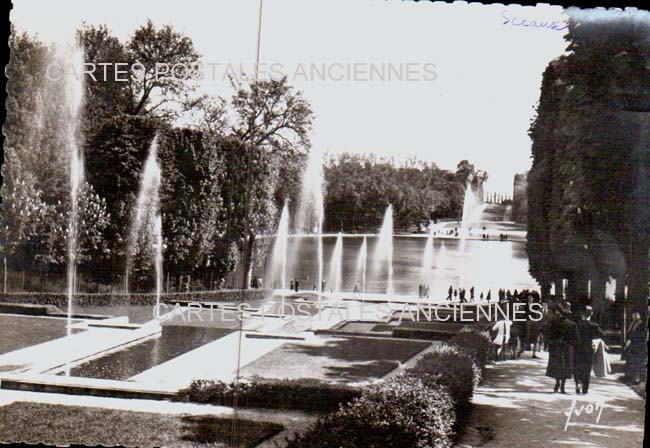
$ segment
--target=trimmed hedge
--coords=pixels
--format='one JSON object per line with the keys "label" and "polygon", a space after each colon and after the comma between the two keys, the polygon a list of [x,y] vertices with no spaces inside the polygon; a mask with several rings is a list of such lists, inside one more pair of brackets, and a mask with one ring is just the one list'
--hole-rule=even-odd
{"label": "trimmed hedge", "polygon": [[483,331],[476,327],[469,327],[462,330],[449,340],[449,345],[456,348],[460,351],[470,355],[476,364],[483,370],[488,362],[489,360],[492,347],[491,341],[487,332]]}
{"label": "trimmed hedge", "polygon": [[453,400],[444,386],[433,383],[427,384],[416,376],[407,374],[395,377],[385,382],[369,386],[365,389],[360,397],[343,406],[336,412],[319,419],[304,433],[296,436],[288,442],[287,448],[401,448],[405,447],[420,448],[445,448],[453,446],[455,413]]}
{"label": "trimmed hedge", "polygon": [[[178,301],[207,302],[243,302],[263,299],[272,296],[272,289],[250,289],[248,290],[229,290],[185,292],[162,294],[161,298],[162,302],[171,303]],[[95,306],[156,305],[156,294],[119,294],[103,293],[91,294],[82,293],[74,295],[74,304],[78,306]],[[0,293],[0,302],[15,303],[25,303],[63,307],[67,306],[68,299],[67,294],[61,293],[10,293],[6,294]]]}
{"label": "trimmed hedge", "polygon": [[415,375],[420,376],[426,385],[433,383],[442,385],[446,387],[454,401],[456,416],[456,421],[453,429],[458,432],[464,427],[471,413],[471,400],[474,390],[479,384],[482,378],[482,369],[473,359],[470,355],[453,346],[439,346],[420,358],[411,372]]}
{"label": "trimmed hedge", "polygon": [[448,346],[439,346],[422,356],[411,371],[413,374],[421,376],[425,378],[427,382],[435,381],[437,383],[447,387],[451,396],[457,405],[465,405],[470,402],[472,397],[474,388],[480,381],[481,376],[479,368],[474,363],[472,358],[468,355],[459,351],[457,348]]}
{"label": "trimmed hedge", "polygon": [[[344,384],[330,383],[315,379],[277,380],[266,379],[262,380],[255,379],[251,381],[243,381],[239,383],[237,391],[237,405],[244,407],[254,407],[310,411],[327,413],[337,410],[339,406],[361,396],[362,389]],[[179,400],[200,403],[228,406],[233,406],[235,384],[209,380],[193,380],[190,386],[178,392]]]}

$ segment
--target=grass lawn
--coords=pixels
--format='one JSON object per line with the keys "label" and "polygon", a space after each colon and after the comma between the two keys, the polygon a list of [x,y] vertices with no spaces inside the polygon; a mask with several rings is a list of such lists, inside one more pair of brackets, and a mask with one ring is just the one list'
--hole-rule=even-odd
{"label": "grass lawn", "polygon": [[231,445],[231,434],[234,422],[230,419],[207,416],[182,416],[102,409],[96,408],[18,402],[0,407],[0,442],[9,442],[44,443],[50,445],[76,444],[113,446],[168,447],[209,447],[220,448],[231,447],[252,448],[282,430],[282,426],[271,423],[244,421],[236,421],[236,443]]}
{"label": "grass lawn", "polygon": [[429,346],[429,342],[374,338],[325,338],[322,345],[314,345],[295,343],[286,343],[243,368],[242,376],[282,379],[313,378],[324,380],[342,382],[357,382],[373,380],[382,377]]}
{"label": "grass lawn", "polygon": [[67,332],[67,319],[29,316],[19,315],[10,315],[0,314],[0,327],[2,330],[2,337],[0,337],[0,354],[28,347],[62,337],[66,336]]}

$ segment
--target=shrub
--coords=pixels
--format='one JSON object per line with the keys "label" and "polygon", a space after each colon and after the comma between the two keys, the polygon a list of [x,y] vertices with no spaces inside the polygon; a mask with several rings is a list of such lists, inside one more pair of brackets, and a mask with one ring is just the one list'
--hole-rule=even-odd
{"label": "shrub", "polygon": [[452,399],[444,386],[438,385],[433,382],[426,384],[418,377],[409,374],[397,376],[385,382],[372,385],[365,389],[361,397],[342,407],[337,412],[321,418],[304,433],[289,441],[287,448],[400,448],[404,447],[423,448],[427,447],[444,448],[453,446],[454,433],[452,427],[455,421],[455,413]]}
{"label": "shrub", "polygon": [[[237,405],[244,407],[253,407],[300,410],[318,412],[332,412],[338,409],[341,404],[346,403],[361,395],[361,389],[349,385],[325,382],[317,379],[275,380],[267,379],[261,380],[241,381],[237,388]],[[234,398],[235,384],[209,380],[194,380],[188,388],[179,391],[179,400],[228,406],[234,405]]]}
{"label": "shrub", "polygon": [[474,327],[470,327],[470,328],[462,330],[448,341],[452,347],[456,347],[460,351],[469,354],[482,371],[488,362],[492,348],[492,344],[488,333],[480,330]]}
{"label": "shrub", "polygon": [[427,377],[426,382],[434,381],[447,387],[451,396],[457,405],[463,405],[470,402],[474,388],[480,380],[480,372],[477,379],[476,371],[473,360],[470,355],[461,352],[456,348],[448,346],[440,346],[427,353],[418,360],[414,368],[410,371],[414,374]]}

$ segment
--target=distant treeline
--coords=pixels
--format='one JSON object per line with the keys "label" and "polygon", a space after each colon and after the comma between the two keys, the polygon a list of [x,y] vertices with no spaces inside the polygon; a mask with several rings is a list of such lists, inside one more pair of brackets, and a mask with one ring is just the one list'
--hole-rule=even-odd
{"label": "distant treeline", "polygon": [[435,163],[418,161],[414,159],[398,162],[392,159],[373,156],[344,153],[336,156],[330,157],[325,166],[326,191],[325,202],[325,228],[330,231],[375,231],[380,227],[387,206],[392,203],[394,212],[394,225],[396,229],[411,230],[428,225],[431,220],[442,218],[458,219],[462,213],[463,202],[468,176],[475,173],[474,167],[466,160],[459,162],[456,173],[438,168]]}

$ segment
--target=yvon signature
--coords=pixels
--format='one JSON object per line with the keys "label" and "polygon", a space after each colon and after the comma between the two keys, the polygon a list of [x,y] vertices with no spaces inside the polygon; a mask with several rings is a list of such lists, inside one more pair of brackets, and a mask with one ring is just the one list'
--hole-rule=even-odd
{"label": "yvon signature", "polygon": [[596,402],[585,404],[583,404],[578,407],[577,404],[576,399],[573,399],[571,405],[564,413],[567,418],[564,428],[565,432],[570,424],[571,419],[574,415],[578,417],[582,414],[592,415],[596,415],[595,423],[599,423],[602,413],[604,406],[604,402]]}

